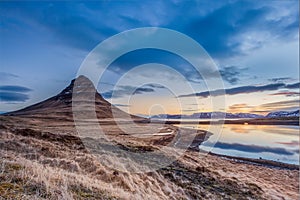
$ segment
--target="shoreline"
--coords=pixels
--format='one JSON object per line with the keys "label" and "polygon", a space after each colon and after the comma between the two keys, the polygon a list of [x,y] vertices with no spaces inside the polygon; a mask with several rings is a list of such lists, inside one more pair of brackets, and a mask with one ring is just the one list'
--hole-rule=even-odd
{"label": "shoreline", "polygon": [[295,118],[291,119],[240,119],[229,119],[214,121],[209,120],[205,121],[197,121],[196,119],[193,121],[184,121],[178,120],[174,121],[166,120],[167,121],[161,120],[154,120],[150,122],[152,123],[156,123],[175,124],[239,124],[248,125],[246,124],[253,125],[288,125],[299,126],[299,118],[295,119]]}
{"label": "shoreline", "polygon": [[211,152],[208,152],[209,155],[217,156],[223,158],[231,160],[235,162],[245,163],[247,164],[264,166],[265,167],[269,167],[282,169],[295,170],[299,170],[300,168],[300,166],[295,164],[284,163],[284,162],[270,160],[264,159],[248,158],[244,157],[232,156],[220,154],[215,153]]}

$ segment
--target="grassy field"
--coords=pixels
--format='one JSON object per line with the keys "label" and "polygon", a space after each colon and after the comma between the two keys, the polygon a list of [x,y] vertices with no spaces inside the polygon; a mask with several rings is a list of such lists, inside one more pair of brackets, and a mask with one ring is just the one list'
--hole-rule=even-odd
{"label": "grassy field", "polygon": [[[299,174],[298,170],[287,168],[283,166],[275,168],[267,165],[259,165],[249,162],[242,162],[232,159],[215,155],[203,155],[191,147],[174,162],[157,170],[143,173],[135,173],[124,170],[117,170],[116,166],[127,168],[118,162],[120,155],[116,152],[95,155],[90,153],[76,133],[73,122],[67,121],[18,117],[7,117],[1,116],[0,134],[1,138],[0,149],[1,162],[0,191],[1,199],[143,199],[275,199],[279,198],[294,199],[299,198],[298,193],[299,184],[298,180]],[[171,130],[171,134],[142,137],[138,134],[149,134],[144,128],[134,130],[137,135],[123,135],[115,124],[106,123],[102,127],[107,130],[107,134],[112,142],[123,150],[135,152],[149,152],[157,150],[176,137],[177,129],[170,125],[165,125],[160,132]],[[206,132],[197,132],[195,143],[202,142]],[[131,166],[139,166],[134,159]],[[157,129],[159,125],[151,124],[152,128]],[[173,155],[166,152],[165,156],[169,157]]]}

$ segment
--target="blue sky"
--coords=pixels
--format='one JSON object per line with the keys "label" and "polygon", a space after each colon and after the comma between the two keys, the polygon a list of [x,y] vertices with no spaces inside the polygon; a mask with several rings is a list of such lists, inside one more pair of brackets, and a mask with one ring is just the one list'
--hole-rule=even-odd
{"label": "blue sky", "polygon": [[[291,110],[299,106],[299,1],[180,1],[133,1],[65,2],[0,2],[0,98],[0,111],[9,111],[19,109],[45,99],[61,91],[76,75],[77,71],[84,59],[93,48],[102,41],[120,32],[135,28],[152,26],[172,29],[185,34],[200,43],[212,58],[218,67],[223,78],[226,91],[228,95],[226,109],[233,112],[244,111],[251,111],[266,112],[280,109]],[[105,81],[97,87],[105,97],[110,100],[113,85],[120,75],[138,65],[155,62],[168,65],[179,71],[194,85],[202,85],[201,77],[196,75],[191,66],[183,60],[170,53],[149,49],[129,53],[121,57],[113,63]],[[159,101],[169,104],[167,99],[162,100],[163,88],[148,85],[141,87],[135,95],[137,101],[143,101],[143,97],[155,99],[148,104]],[[128,112],[147,114],[141,107],[130,105],[123,96],[129,95],[126,91],[133,85],[124,85],[117,89],[119,94],[114,103],[125,109],[133,108]],[[198,103],[203,106],[199,109],[189,105],[183,106],[187,113],[210,110],[208,104],[207,88],[199,86],[199,91],[195,92],[199,99]],[[149,66],[149,73],[156,73],[160,67]],[[178,113],[178,110],[169,108],[165,112]],[[189,93],[181,92],[188,103]]]}

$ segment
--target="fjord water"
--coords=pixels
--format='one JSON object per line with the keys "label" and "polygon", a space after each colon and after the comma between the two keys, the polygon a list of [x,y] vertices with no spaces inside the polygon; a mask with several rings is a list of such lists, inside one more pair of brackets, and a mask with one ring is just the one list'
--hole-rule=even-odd
{"label": "fjord water", "polygon": [[[299,165],[299,126],[290,126],[268,125],[256,125],[224,124],[220,134],[212,134],[207,141],[200,145],[200,149],[219,154],[233,156],[249,158],[264,159]],[[181,124],[180,127],[193,128],[195,129],[208,130],[210,125],[201,125]],[[212,149],[211,148],[213,141],[217,141]]]}

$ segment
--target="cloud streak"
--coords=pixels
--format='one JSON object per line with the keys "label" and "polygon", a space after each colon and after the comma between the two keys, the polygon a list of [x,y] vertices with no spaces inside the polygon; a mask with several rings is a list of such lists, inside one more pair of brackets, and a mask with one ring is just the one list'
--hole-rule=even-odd
{"label": "cloud streak", "polygon": [[29,96],[27,94],[16,92],[0,92],[0,101],[7,102],[24,102],[29,99]]}
{"label": "cloud streak", "polygon": [[19,76],[11,73],[4,72],[0,72],[0,80],[8,80],[14,78],[19,78]]}
{"label": "cloud streak", "polygon": [[271,94],[269,95],[278,96],[283,96],[290,97],[299,96],[300,94],[299,92],[284,91],[283,92],[279,92]]}
{"label": "cloud streak", "polygon": [[288,110],[292,110],[299,109],[299,105],[300,101],[298,98],[298,100],[294,100],[282,101],[267,103],[261,105],[256,108],[258,110],[273,111]]}
{"label": "cloud streak", "polygon": [[300,89],[300,82],[298,82],[298,83],[286,85],[286,88],[289,89]]}
{"label": "cloud streak", "polygon": [[165,87],[159,84],[146,84],[145,86],[153,88],[164,89]]}
{"label": "cloud streak", "polygon": [[101,95],[105,98],[109,99],[114,98],[121,98],[125,96],[141,94],[146,93],[154,92],[155,90],[153,88],[145,87],[138,87],[138,88],[131,86],[119,86],[120,89],[112,90],[111,90],[107,92],[102,93]]}
{"label": "cloud streak", "polygon": [[237,113],[242,111],[245,112],[262,114],[266,115],[267,114],[270,112],[289,110],[290,111],[298,110],[300,101],[298,100],[290,100],[286,101],[280,101],[268,103],[265,103],[257,106],[249,105],[245,103],[238,104],[234,104],[228,107],[228,110],[233,113]]}
{"label": "cloud streak", "polygon": [[221,69],[220,72],[221,75],[223,79],[224,80],[228,82],[233,85],[238,83],[240,80],[241,73],[247,69],[245,68],[239,68],[235,66],[227,66],[225,67],[223,68],[225,69]]}
{"label": "cloud streak", "polygon": [[[276,91],[274,90],[289,88],[287,89],[293,88],[297,88],[298,85],[299,87],[299,83],[291,84],[292,85],[287,85],[283,83],[274,83],[270,84],[257,86],[244,86],[225,89],[225,93],[228,95],[246,94],[251,93],[269,91]],[[213,91],[206,91],[192,94],[182,95],[178,96],[181,97],[194,97],[194,96],[206,98],[210,96],[217,96],[222,95],[224,90],[215,90]]]}
{"label": "cloud streak", "polygon": [[275,78],[267,79],[272,82],[277,82],[278,83],[279,82],[292,81],[293,79],[289,77],[277,77],[279,78]]}
{"label": "cloud streak", "polygon": [[0,100],[3,102],[9,103],[14,102],[24,102],[29,99],[29,95],[25,93],[32,91],[31,89],[26,87],[15,85],[4,85],[0,86]]}
{"label": "cloud streak", "polygon": [[32,90],[26,87],[14,85],[2,85],[4,86],[0,86],[0,91],[6,91],[21,92],[27,92],[32,91]]}

